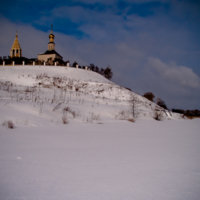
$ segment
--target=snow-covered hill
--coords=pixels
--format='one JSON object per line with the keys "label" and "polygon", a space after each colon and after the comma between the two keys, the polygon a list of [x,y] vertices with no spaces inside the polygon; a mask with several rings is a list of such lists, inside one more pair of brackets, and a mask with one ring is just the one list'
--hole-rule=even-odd
{"label": "snow-covered hill", "polygon": [[[162,109],[146,99],[118,85],[117,85],[95,72],[82,69],[50,66],[1,66],[0,81],[0,100],[1,112],[5,113],[3,114],[0,119],[2,123],[6,120],[12,120],[16,126],[26,125],[27,126],[37,126],[44,125],[47,123],[63,123],[63,117],[68,122],[76,123],[79,122],[87,123],[92,122],[102,123],[105,121],[110,121],[123,119],[131,121],[134,118],[151,118],[154,114],[155,109],[162,110]],[[161,111],[164,119],[179,118],[181,117],[176,114],[170,115],[170,113]],[[131,110],[130,99],[134,97],[137,101],[135,107],[135,116],[133,116]]]}
{"label": "snow-covered hill", "polygon": [[[132,92],[109,81],[95,72],[72,68],[43,66],[0,66],[0,200],[80,200],[134,200],[145,200],[149,199],[158,200],[199,200],[200,176],[200,160],[199,156],[200,145],[199,119],[189,120],[182,120],[180,115],[168,113],[146,99]],[[154,113],[162,113],[164,121],[159,122],[153,119]],[[11,120],[14,124],[14,129],[8,129],[7,125],[12,126]],[[136,107],[134,117],[131,105]]]}

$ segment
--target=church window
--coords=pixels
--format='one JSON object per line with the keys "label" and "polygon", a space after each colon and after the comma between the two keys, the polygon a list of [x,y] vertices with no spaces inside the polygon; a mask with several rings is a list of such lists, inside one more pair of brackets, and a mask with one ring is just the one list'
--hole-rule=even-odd
{"label": "church window", "polygon": [[17,48],[16,53],[18,53],[18,49]]}
{"label": "church window", "polygon": [[13,55],[15,55],[15,50],[13,50]]}

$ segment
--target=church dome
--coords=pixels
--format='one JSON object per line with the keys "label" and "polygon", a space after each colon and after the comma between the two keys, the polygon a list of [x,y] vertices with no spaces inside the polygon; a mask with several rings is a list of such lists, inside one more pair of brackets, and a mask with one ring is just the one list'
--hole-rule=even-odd
{"label": "church dome", "polygon": [[51,25],[51,34],[49,35],[50,43],[54,43],[54,39],[55,37],[52,32],[53,25]]}
{"label": "church dome", "polygon": [[50,40],[55,38],[55,36],[51,33],[49,36],[49,38]]}

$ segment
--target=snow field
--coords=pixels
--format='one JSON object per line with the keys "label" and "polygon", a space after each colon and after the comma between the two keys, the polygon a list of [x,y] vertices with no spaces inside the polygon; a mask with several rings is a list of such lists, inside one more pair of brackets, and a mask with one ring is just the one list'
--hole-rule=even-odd
{"label": "snow field", "polygon": [[75,126],[74,122],[67,125],[42,126],[30,128],[26,126],[12,130],[0,126],[0,193],[1,199],[48,199],[52,200],[57,199],[97,200],[124,199],[138,199],[142,200],[151,199],[176,200],[186,200],[190,199],[195,200],[199,200],[200,172],[200,162],[199,153],[200,147],[199,120],[186,121],[180,120],[167,120],[160,122],[150,119],[143,119],[133,123],[124,121],[114,122],[107,122],[103,124],[89,123],[90,124],[79,123]]}

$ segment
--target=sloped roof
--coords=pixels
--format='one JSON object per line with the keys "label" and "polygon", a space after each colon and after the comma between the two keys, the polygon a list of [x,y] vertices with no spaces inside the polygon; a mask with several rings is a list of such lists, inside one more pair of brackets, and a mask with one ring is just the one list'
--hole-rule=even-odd
{"label": "sloped roof", "polygon": [[37,55],[44,55],[55,54],[61,57],[63,57],[54,50],[52,50],[50,51],[48,50],[43,53]]}
{"label": "sloped roof", "polygon": [[15,38],[14,42],[11,48],[12,49],[21,49],[18,39],[18,35],[16,35]]}

